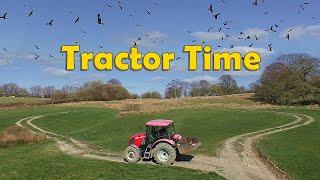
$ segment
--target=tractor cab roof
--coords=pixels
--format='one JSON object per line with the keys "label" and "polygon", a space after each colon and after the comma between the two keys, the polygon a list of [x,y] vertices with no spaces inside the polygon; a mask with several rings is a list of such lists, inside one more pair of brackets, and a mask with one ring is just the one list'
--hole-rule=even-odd
{"label": "tractor cab roof", "polygon": [[170,125],[175,122],[171,120],[159,119],[155,119],[157,120],[152,120],[147,122],[146,125],[146,126],[150,126],[165,127]]}

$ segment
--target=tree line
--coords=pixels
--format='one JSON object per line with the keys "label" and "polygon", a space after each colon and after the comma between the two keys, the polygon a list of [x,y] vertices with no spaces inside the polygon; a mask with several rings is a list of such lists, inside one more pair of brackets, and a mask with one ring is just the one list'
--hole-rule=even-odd
{"label": "tree line", "polygon": [[53,86],[48,86],[42,87],[38,85],[33,86],[29,89],[24,88],[15,83],[7,83],[0,86],[0,95],[7,97],[36,97],[51,98],[54,103],[68,102],[77,101],[100,101],[119,100],[131,98],[131,95],[127,89],[122,86],[119,80],[115,79],[111,79],[105,83],[101,81],[90,81],[86,82],[80,86],[74,86],[68,85],[61,87],[63,88],[58,89]]}
{"label": "tree line", "polygon": [[230,75],[223,75],[219,77],[219,82],[215,84],[213,84],[205,80],[193,81],[195,82],[182,81],[178,79],[174,80],[167,84],[165,91],[165,98],[174,98],[187,97],[208,96],[228,95],[233,94],[240,93],[245,91],[244,87],[239,87],[235,79]]}

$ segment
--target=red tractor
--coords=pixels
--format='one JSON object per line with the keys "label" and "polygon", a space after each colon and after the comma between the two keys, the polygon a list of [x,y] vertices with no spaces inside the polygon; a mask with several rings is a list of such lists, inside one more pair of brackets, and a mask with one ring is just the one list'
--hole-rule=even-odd
{"label": "red tractor", "polygon": [[184,138],[179,134],[175,132],[174,121],[170,120],[161,120],[152,120],[146,123],[146,132],[137,134],[130,136],[129,140],[129,144],[125,151],[125,160],[128,162],[137,162],[141,159],[149,159],[153,158],[159,164],[166,165],[170,165],[174,163],[176,159],[177,155],[185,154],[196,149],[201,143],[195,138]]}

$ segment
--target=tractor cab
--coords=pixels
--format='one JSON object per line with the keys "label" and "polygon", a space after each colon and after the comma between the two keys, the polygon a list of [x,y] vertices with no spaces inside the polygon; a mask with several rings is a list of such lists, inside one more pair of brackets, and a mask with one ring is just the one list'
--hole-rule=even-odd
{"label": "tractor cab", "polygon": [[148,146],[152,145],[154,142],[160,139],[171,139],[174,134],[175,136],[175,132],[174,123],[172,120],[152,120],[146,123],[146,134],[145,145]]}

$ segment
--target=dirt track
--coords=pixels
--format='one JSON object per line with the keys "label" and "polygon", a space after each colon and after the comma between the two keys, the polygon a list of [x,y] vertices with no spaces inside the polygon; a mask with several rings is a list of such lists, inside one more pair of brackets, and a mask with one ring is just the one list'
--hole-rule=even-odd
{"label": "dirt track", "polygon": [[[205,171],[210,171],[215,172],[228,179],[287,179],[291,179],[285,173],[275,166],[263,155],[259,151],[254,144],[264,136],[280,132],[307,125],[313,122],[315,119],[307,115],[283,113],[281,114],[295,117],[295,121],[287,124],[272,128],[261,130],[232,137],[226,140],[223,147],[220,150],[217,156],[203,156],[201,155],[193,157],[190,161],[180,161],[175,163],[174,166],[200,170]],[[32,124],[33,120],[38,119],[45,116],[34,116],[22,119],[15,123],[18,126],[25,127],[34,132],[40,132],[46,134],[48,138],[51,138],[55,140],[62,151],[68,154],[76,155],[87,158],[97,159],[118,162],[124,162],[123,157],[121,154],[106,153],[93,148],[86,144],[79,141],[46,131]],[[149,164],[153,164],[150,161]]]}

